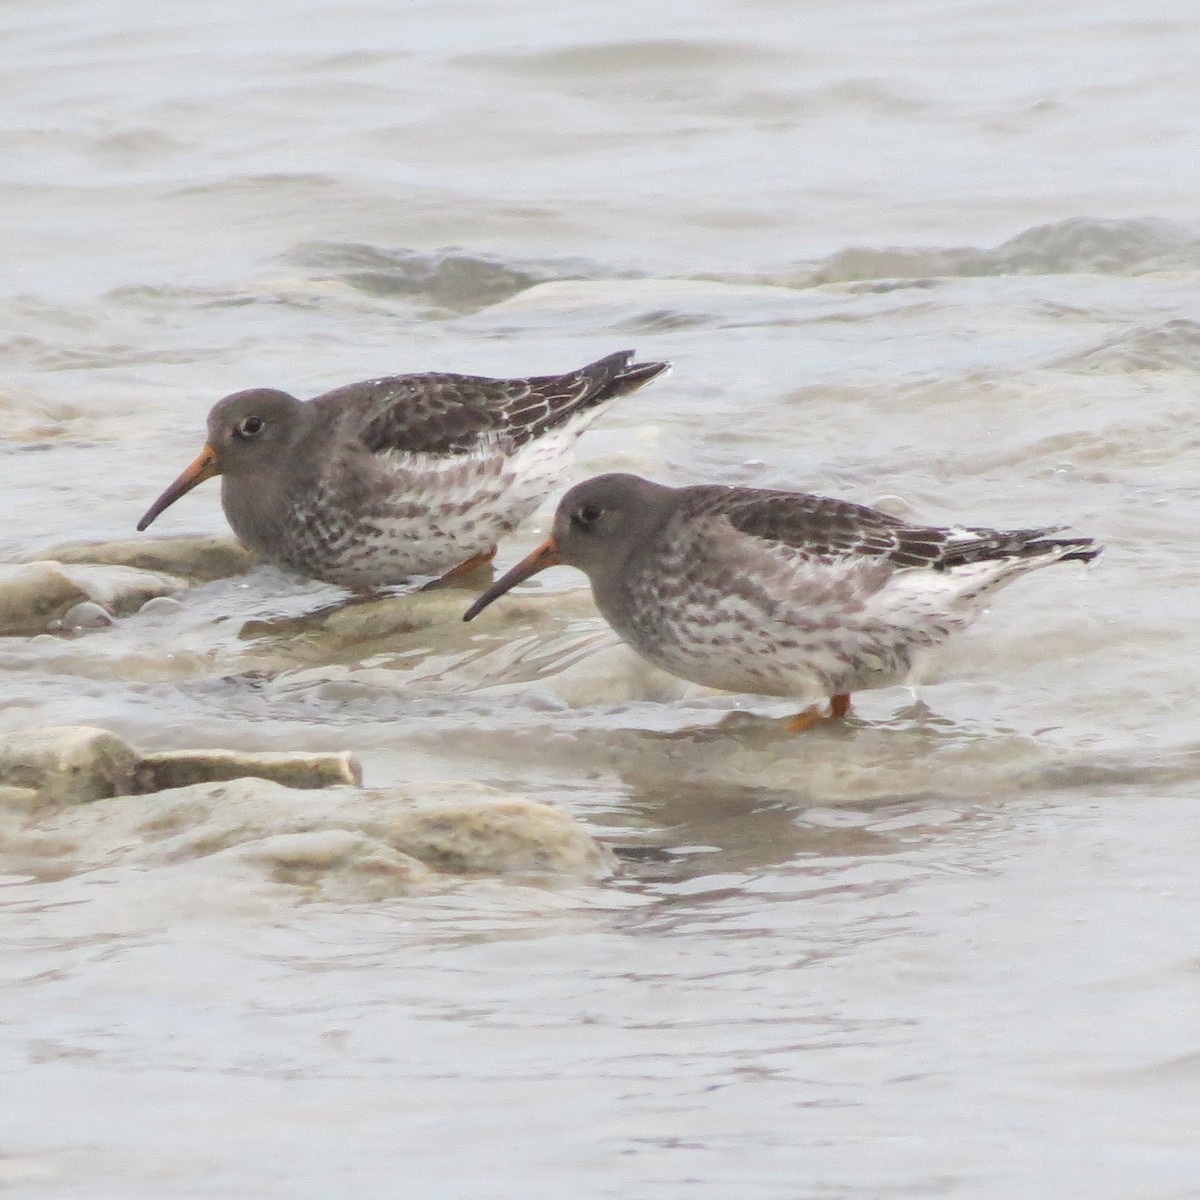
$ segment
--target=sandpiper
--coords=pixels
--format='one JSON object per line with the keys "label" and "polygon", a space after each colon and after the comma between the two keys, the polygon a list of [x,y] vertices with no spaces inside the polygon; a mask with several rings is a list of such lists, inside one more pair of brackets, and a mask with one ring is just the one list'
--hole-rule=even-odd
{"label": "sandpiper", "polygon": [[373,379],[345,386],[304,402],[280,390],[255,389],[226,396],[209,412],[204,451],[154,503],[136,527],[144,531],[161,512],[202,481],[220,474],[224,513],[238,538],[267,561],[310,577],[363,591],[470,567],[492,558],[498,539],[512,530],[560,483],[580,433],[609,401],[636,389],[668,369],[668,363],[633,363],[633,352],[620,352],[563,375],[502,379],[443,373],[410,374]]}
{"label": "sandpiper", "polygon": [[[1102,551],[1089,537],[1051,537],[1060,527],[1009,530],[915,525],[870,507],[810,494],[727,486],[667,487],[630,474],[607,474],[568,490],[556,512],[552,536],[481,595],[463,617],[470,621],[497,598],[538,571],[562,563],[586,572],[600,613],[623,640],[647,661],[679,677],[714,688],[776,696],[827,697],[830,718],[847,714],[852,692],[903,683],[918,651],[937,645],[975,620],[993,592],[1031,570],[1066,560],[1090,561]],[[827,714],[813,706],[789,722],[792,729],[805,729]]]}

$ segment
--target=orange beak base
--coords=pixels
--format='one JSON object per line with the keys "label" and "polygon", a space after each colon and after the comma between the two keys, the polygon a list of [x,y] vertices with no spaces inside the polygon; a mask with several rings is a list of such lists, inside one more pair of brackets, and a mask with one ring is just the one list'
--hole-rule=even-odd
{"label": "orange beak base", "polygon": [[512,568],[476,599],[464,615],[463,620],[469,622],[493,602],[518,584],[545,569],[562,563],[553,536]]}
{"label": "orange beak base", "polygon": [[137,528],[139,532],[143,531],[168,507],[203,481],[222,473],[215,452],[210,445],[205,445],[203,451],[154,503],[138,523]]}

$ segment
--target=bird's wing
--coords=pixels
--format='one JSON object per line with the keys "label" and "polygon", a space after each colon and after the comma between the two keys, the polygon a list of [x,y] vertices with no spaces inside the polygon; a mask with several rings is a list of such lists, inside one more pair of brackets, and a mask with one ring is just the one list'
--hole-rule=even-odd
{"label": "bird's wing", "polygon": [[938,527],[914,525],[876,509],[846,501],[808,494],[740,488],[697,488],[696,507],[724,517],[735,529],[766,544],[775,554],[787,559],[833,560],[850,558],[884,560],[896,568],[928,568],[942,570],[980,560],[1024,555],[1034,552],[1040,541],[1057,527],[1005,531],[975,527]]}
{"label": "bird's wing", "polygon": [[344,405],[354,413],[360,442],[372,453],[397,452],[443,456],[471,453],[496,443],[514,449],[569,421],[573,417],[636,388],[666,369],[663,363],[631,364],[632,352],[620,352],[566,374],[515,379],[503,379],[443,373],[429,373],[388,377],[349,386],[319,397],[314,403]]}

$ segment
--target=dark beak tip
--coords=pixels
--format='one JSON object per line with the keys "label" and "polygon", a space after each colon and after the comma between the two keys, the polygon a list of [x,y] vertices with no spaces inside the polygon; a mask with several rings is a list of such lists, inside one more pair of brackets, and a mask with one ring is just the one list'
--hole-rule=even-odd
{"label": "dark beak tip", "polygon": [[541,570],[560,563],[552,538],[545,543],[510,570],[479,596],[463,615],[463,622],[470,622],[491,604],[516,586]]}
{"label": "dark beak tip", "polygon": [[463,615],[462,620],[466,622],[470,622],[479,615],[497,599],[501,593],[494,586],[476,598]]}

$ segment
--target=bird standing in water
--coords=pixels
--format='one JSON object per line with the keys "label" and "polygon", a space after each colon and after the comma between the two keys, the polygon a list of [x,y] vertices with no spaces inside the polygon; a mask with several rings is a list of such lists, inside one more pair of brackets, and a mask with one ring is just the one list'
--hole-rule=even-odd
{"label": "bird standing in water", "polygon": [[[565,495],[556,512],[552,536],[481,595],[463,617],[470,621],[502,594],[544,568],[562,563],[586,572],[600,612],[620,637],[647,661],[680,678],[714,688],[776,696],[826,696],[831,718],[847,714],[852,692],[903,683],[918,651],[936,646],[975,620],[994,591],[1030,571],[1061,561],[1090,561],[1102,551],[1090,538],[1052,538],[1058,527],[1013,530],[915,525],[869,507],[809,494],[726,486],[667,487],[630,474],[609,474],[580,483]],[[825,715],[813,707],[791,720],[791,729],[807,728]]]}
{"label": "bird standing in water", "polygon": [[223,511],[238,538],[267,561],[300,574],[358,590],[381,588],[420,575],[439,575],[489,561],[499,538],[513,530],[561,481],[579,435],[609,402],[642,386],[669,368],[665,362],[634,363],[632,352],[619,352],[567,374],[505,380],[437,372],[394,376],[347,385],[305,402],[277,389],[254,389],[227,396],[210,411],[204,450],[151,507],[137,526],[144,531],[164,510],[205,479],[221,475]]}

